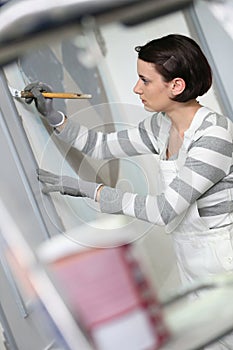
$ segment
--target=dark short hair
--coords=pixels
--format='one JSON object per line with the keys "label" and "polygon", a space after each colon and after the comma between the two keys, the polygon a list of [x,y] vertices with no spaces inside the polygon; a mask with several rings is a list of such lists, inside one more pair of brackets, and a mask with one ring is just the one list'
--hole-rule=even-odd
{"label": "dark short hair", "polygon": [[180,102],[185,102],[203,95],[208,91],[212,83],[212,73],[211,68],[206,58],[198,44],[192,39],[186,36],[177,34],[171,34],[151,41],[142,46],[138,46],[134,49],[138,52],[138,58],[147,62],[153,63],[157,72],[162,75],[164,81],[168,82],[178,77],[184,79],[186,86],[185,90],[181,94],[176,96],[173,100]]}

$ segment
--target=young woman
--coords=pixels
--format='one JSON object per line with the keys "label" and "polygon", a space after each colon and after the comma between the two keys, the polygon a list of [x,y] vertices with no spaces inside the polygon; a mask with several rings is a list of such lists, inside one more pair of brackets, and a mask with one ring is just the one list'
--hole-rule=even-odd
{"label": "young woman", "polygon": [[[151,41],[143,46],[135,47],[138,54],[137,69],[139,78],[133,90],[141,100],[145,109],[155,113],[141,122],[135,128],[109,134],[89,130],[83,126],[75,124],[61,112],[54,110],[52,100],[43,98],[41,92],[50,88],[44,83],[34,83],[24,88],[34,94],[38,110],[57,131],[57,136],[90,157],[102,159],[120,158],[151,153],[159,155],[159,163],[160,173],[155,175],[160,181],[161,192],[157,195],[129,193],[125,193],[117,189],[64,176],[59,176],[43,170],[39,170],[38,179],[43,182],[45,193],[56,191],[73,196],[86,196],[98,201],[102,212],[127,215],[159,225],[165,226],[167,232],[172,233],[179,270],[183,281],[192,281],[201,277],[232,271],[233,263],[232,237],[233,231],[233,175],[232,171],[233,127],[231,120],[199,104],[196,99],[208,91],[212,83],[212,73],[206,58],[197,43],[184,35],[170,35]],[[32,99],[25,101],[31,103]]]}

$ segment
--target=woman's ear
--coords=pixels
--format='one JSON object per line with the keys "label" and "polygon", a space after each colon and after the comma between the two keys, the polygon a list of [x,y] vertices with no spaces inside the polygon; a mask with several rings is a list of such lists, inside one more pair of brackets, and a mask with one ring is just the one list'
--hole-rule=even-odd
{"label": "woman's ear", "polygon": [[170,82],[171,84],[171,94],[172,92],[173,96],[176,96],[182,93],[184,90],[186,86],[186,84],[184,80],[185,79],[179,78],[175,78]]}

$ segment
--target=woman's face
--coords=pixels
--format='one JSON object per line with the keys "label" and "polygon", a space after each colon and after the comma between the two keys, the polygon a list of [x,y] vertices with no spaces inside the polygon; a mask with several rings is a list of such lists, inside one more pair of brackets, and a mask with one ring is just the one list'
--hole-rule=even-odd
{"label": "woman's face", "polygon": [[166,112],[172,104],[171,96],[171,88],[172,82],[165,82],[160,74],[156,71],[154,66],[152,63],[146,62],[138,58],[137,65],[137,70],[139,78],[134,88],[134,92],[139,95],[146,110],[159,112],[160,111]]}

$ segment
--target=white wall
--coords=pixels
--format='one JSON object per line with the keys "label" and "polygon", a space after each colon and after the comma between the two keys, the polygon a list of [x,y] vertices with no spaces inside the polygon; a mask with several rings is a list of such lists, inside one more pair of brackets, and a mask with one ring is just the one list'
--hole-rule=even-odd
{"label": "white wall", "polygon": [[[144,23],[135,27],[128,27],[118,24],[109,25],[102,28],[102,33],[105,40],[106,41],[107,53],[105,60],[105,71],[109,73],[111,80],[105,77],[105,83],[112,82],[114,87],[109,89],[115,89],[114,101],[119,101],[123,103],[137,105],[141,106],[141,103],[137,95],[133,94],[133,88],[138,79],[136,67],[137,55],[134,49],[137,45],[142,45],[151,40],[168,34],[175,33],[191,36],[186,22],[182,12],[175,12],[177,13],[161,17],[147,23]],[[203,104],[207,104],[209,107],[219,111],[220,109],[213,91],[212,88],[201,100]],[[135,121],[132,117],[132,121],[135,122]]]}

